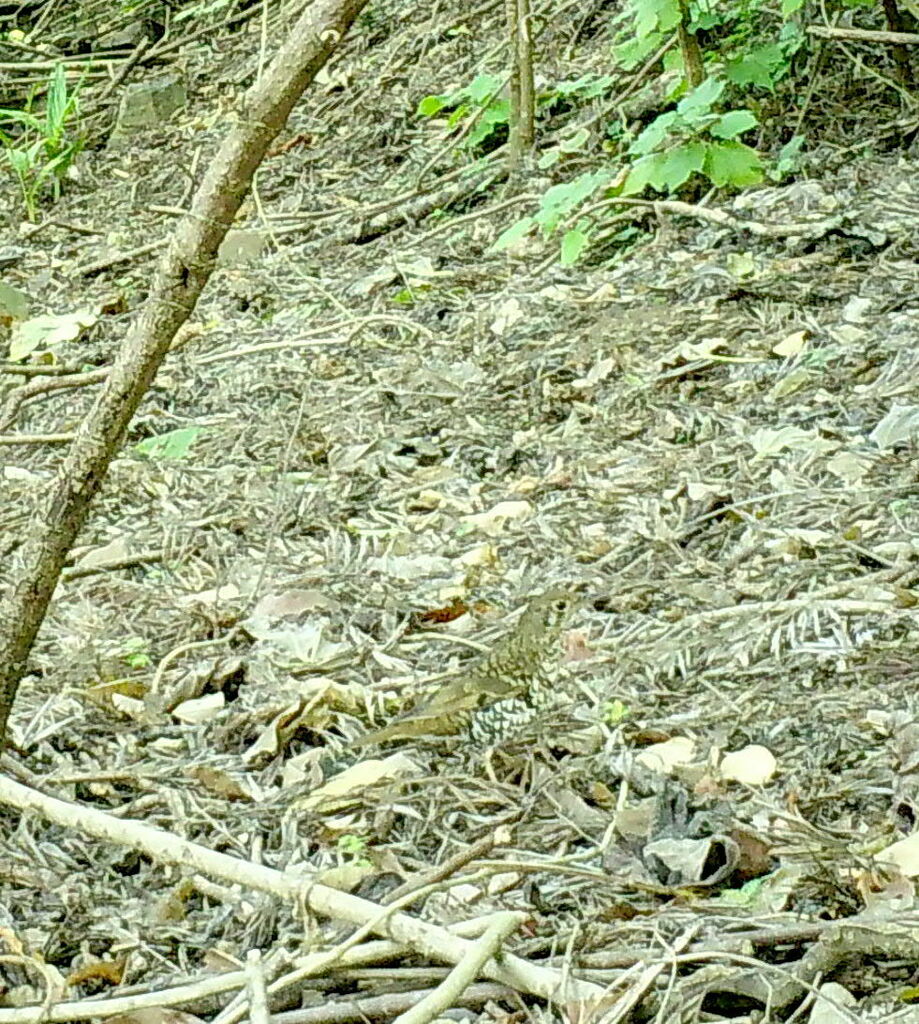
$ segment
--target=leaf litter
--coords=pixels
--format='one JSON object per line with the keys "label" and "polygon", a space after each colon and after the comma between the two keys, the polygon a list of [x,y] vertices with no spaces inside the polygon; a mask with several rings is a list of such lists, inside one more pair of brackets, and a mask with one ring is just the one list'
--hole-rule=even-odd
{"label": "leaf litter", "polygon": [[[457,39],[434,59],[384,4],[379,50],[344,49],[367,81],[402,66],[405,81],[307,98],[293,114],[291,135],[322,129],[321,144],[280,154],[265,166],[258,185],[271,206],[296,193],[309,214],[287,215],[257,263],[219,269],[197,312],[199,329],[174,353],[144,404],[81,541],[80,563],[92,571],[94,551],[155,551],[158,557],[62,583],[12,720],[23,764],[48,790],[277,867],[333,872],[375,900],[496,835],[493,848],[437,882],[412,911],[442,924],[512,908],[526,919],[506,945],[519,955],[620,990],[619,1020],[635,1007],[694,1018],[714,1005],[793,1007],[830,971],[846,980],[845,995],[896,998],[914,894],[916,573],[916,202],[902,187],[917,171],[907,154],[843,163],[824,179],[759,189],[724,205],[733,216],[801,225],[801,239],[739,236],[729,225],[665,216],[626,257],[563,270],[485,250],[509,222],[487,202],[470,221],[402,224],[361,245],[347,244],[355,216],[335,191],[384,204],[430,159],[438,174],[452,166],[430,126],[405,121],[412,97],[442,89],[445,53],[466,76]],[[130,852],[6,811],[0,883],[4,951],[73,976],[71,998],[97,992],[89,964],[125,960],[131,985],[172,986],[219,956],[324,948],[335,930],[309,932],[294,906],[173,874]],[[496,642],[528,598],[558,584],[581,587],[589,597],[556,656],[580,695],[570,708],[497,752],[488,774],[480,751],[420,742],[356,759],[343,742],[381,725]],[[97,194],[63,199],[73,217],[119,222],[126,247],[168,229],[160,214],[130,202],[180,197],[184,185],[150,140],[129,150],[140,175]],[[296,995],[300,1004],[354,1003],[436,983],[438,970],[403,954],[392,966],[332,969]],[[3,545],[20,538],[57,452],[21,447],[4,462]],[[17,429],[55,432],[86,413],[89,391],[23,407]],[[174,461],[143,455],[144,441],[177,428],[195,430],[195,443]],[[92,240],[56,228],[55,257],[65,267],[94,257]],[[85,359],[108,359],[124,326],[104,320],[91,334]],[[23,1002],[41,1001],[29,971],[11,967],[9,989]],[[584,1007],[531,1004],[532,1016],[575,1019]],[[102,300],[112,281],[90,279],[72,308]],[[809,242],[814,213],[837,217],[838,230]],[[489,987],[470,1002],[498,1017],[501,993]],[[129,266],[118,287],[139,289],[147,271]],[[842,969],[874,956],[860,976]],[[148,662],[127,642],[144,637]]]}

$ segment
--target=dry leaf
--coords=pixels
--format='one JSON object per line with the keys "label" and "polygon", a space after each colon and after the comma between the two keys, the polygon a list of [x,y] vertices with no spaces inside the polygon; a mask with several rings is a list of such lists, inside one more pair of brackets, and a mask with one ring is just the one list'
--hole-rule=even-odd
{"label": "dry leaf", "polygon": [[296,803],[295,807],[316,811],[329,811],[338,809],[364,797],[368,788],[377,784],[416,774],[420,771],[418,765],[404,754],[396,753],[384,759],[372,759],[359,762],[330,779],[326,784]]}
{"label": "dry leaf", "polygon": [[253,801],[261,798],[261,793],[253,792],[254,780],[247,778],[245,785],[235,779],[228,773],[212,766],[204,765],[193,765],[185,770],[186,776],[200,783],[205,790],[222,799],[232,801]]}
{"label": "dry leaf", "polygon": [[663,775],[672,771],[675,767],[691,763],[696,753],[695,743],[687,737],[675,737],[661,743],[657,743],[642,750],[636,757],[636,761],[653,771]]}
{"label": "dry leaf", "polygon": [[892,844],[877,854],[876,861],[881,864],[891,864],[900,870],[905,877],[910,878],[919,877],[919,832]]}
{"label": "dry leaf", "polygon": [[750,785],[763,785],[773,777],[777,768],[777,763],[773,754],[766,748],[760,745],[751,744],[738,751],[726,754],[721,761],[720,768],[721,777],[729,781],[735,781]]}
{"label": "dry leaf", "polygon": [[213,720],[224,707],[226,702],[224,694],[220,692],[185,701],[176,706],[172,711],[173,717],[186,724],[201,724]]}
{"label": "dry leaf", "polygon": [[114,1016],[107,1019],[107,1024],[206,1024],[201,1018],[185,1012],[165,1007],[139,1008],[128,1014]]}
{"label": "dry leaf", "polygon": [[102,982],[107,985],[116,986],[122,983],[126,962],[125,958],[114,961],[93,960],[78,967],[66,977],[67,985],[72,987],[91,982]]}

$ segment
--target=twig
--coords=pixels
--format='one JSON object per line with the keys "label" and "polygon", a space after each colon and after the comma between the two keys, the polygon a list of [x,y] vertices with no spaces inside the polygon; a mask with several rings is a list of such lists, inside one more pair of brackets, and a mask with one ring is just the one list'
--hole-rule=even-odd
{"label": "twig", "polygon": [[261,960],[261,952],[257,949],[252,949],[247,952],[245,973],[246,977],[246,988],[249,1010],[249,1019],[252,1024],[270,1024],[271,1019],[264,972]]}
{"label": "twig", "polygon": [[68,581],[136,566],[162,562],[166,552],[162,549],[150,549],[120,557],[86,565],[77,565],[63,570],[61,574],[61,580]]}
{"label": "twig", "polygon": [[74,432],[53,434],[22,434],[0,435],[0,446],[31,445],[62,444],[72,442],[76,435]]}
{"label": "twig", "polygon": [[[615,1006],[611,1013],[603,1018],[603,1024],[615,1024],[629,1016],[651,987],[657,978],[668,966],[672,966],[673,961],[663,957],[643,967],[635,981],[616,1001]],[[685,949],[702,926],[698,923],[689,928],[679,937],[670,953],[671,958]]]}
{"label": "twig", "polygon": [[443,864],[409,879],[386,895],[381,901],[385,906],[420,888],[444,880],[472,861],[486,856],[494,850],[495,842],[494,836],[487,836],[461,851]]}
{"label": "twig", "polygon": [[71,270],[71,275],[75,277],[93,275],[122,263],[131,262],[137,257],[161,250],[168,244],[168,238],[162,238],[150,243],[145,244],[129,250],[123,250],[98,260],[75,267]]}
{"label": "twig", "polygon": [[[457,963],[468,955],[475,944],[446,930],[356,896],[311,881],[307,874],[281,871],[219,853],[140,822],[118,819],[94,808],[79,806],[36,792],[7,778],[0,777],[0,802],[39,815],[62,826],[104,841],[125,845],[145,853],[159,863],[181,866],[186,871],[199,871],[207,875],[278,896],[295,905],[303,904],[316,914],[343,920],[391,938],[439,961]],[[499,961],[493,958],[485,963],[481,972],[487,977],[541,998],[594,1005],[603,997],[603,988],[579,979],[563,979],[559,972],[506,953]],[[0,1024],[26,1019],[5,1017],[9,1011],[0,1011]]]}
{"label": "twig", "polygon": [[523,923],[526,917],[523,913],[506,911],[495,914],[490,925],[480,939],[475,942],[461,961],[435,989],[409,1010],[397,1018],[395,1024],[427,1024],[457,1002],[459,998],[475,979],[487,961],[497,956],[499,948],[508,936]]}
{"label": "twig", "polygon": [[[349,950],[341,956],[339,966],[353,967],[388,961],[404,952],[404,948],[400,944],[385,940],[377,940],[362,944]],[[325,954],[314,952],[297,960],[292,969],[269,984],[268,989],[269,998],[291,987],[298,987],[304,979],[316,975],[317,966],[325,963]],[[233,1001],[228,1005],[212,1020],[211,1024],[234,1024],[248,1015],[248,1004],[245,991],[241,991]]]}
{"label": "twig", "polygon": [[[274,1024],[346,1024],[351,1021],[359,1021],[365,1024],[368,1020],[393,1018],[418,1000],[419,994],[414,991],[406,991],[329,1003],[320,1006],[279,1013],[273,1016]],[[456,1006],[479,1006],[487,1002],[505,999],[514,994],[514,990],[491,982],[481,982],[469,986],[456,1001]]]}
{"label": "twig", "polygon": [[915,33],[860,29],[854,28],[842,28],[816,25],[807,27],[806,31],[810,34],[823,38],[870,42],[895,45],[919,45],[919,34]]}

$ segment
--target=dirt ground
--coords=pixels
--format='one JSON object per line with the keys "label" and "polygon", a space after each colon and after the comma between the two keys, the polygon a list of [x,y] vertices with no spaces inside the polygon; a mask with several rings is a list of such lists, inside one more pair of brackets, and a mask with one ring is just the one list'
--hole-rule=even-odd
{"label": "dirt ground", "polygon": [[[390,214],[472,161],[443,122],[414,117],[419,99],[469,79],[500,34],[500,7],[453,15],[449,32],[427,8],[408,20],[386,3],[367,16],[292,117],[277,152],[262,167],[240,225],[264,232],[265,248],[252,262],[218,269],[136,418],[58,591],[12,717],[13,763],[51,794],[155,825],[207,847],[282,869],[301,867],[374,900],[471,848],[481,851],[409,909],[440,926],[506,908],[526,915],[509,949],[612,988],[631,984],[637,964],[670,963],[641,996],[661,1019],[739,1019],[760,1003],[761,980],[783,971],[809,986],[831,978],[859,1001],[860,1020],[916,982],[917,961],[861,939],[805,970],[800,961],[838,921],[885,911],[908,923],[912,874],[879,868],[877,854],[916,826],[917,484],[919,153],[877,123],[848,145],[827,130],[798,181],[694,200],[682,211],[636,206],[579,265],[560,267],[555,237],[494,254],[493,240],[553,182],[601,157],[582,154],[538,180],[504,183],[422,219]],[[248,952],[315,949],[342,939],[340,922],[312,922],[278,899],[209,886],[197,876],[1,807],[0,935],[72,982],[68,999],[107,988],[98,962],[118,963],[124,985],[171,986]],[[112,257],[167,236],[222,134],[259,34],[253,21],[214,47],[202,39],[182,49],[190,101],[169,124],[137,135],[126,148],[88,150],[39,233],[9,238],[20,258],[3,277],[29,293],[35,313],[98,312],[97,324],[55,357],[82,370],[106,367],[143,299],[155,256]],[[458,672],[512,628],[519,607],[555,585],[584,596],[551,660],[576,697],[486,758],[469,743],[417,740],[382,751],[350,751],[346,742],[394,717],[441,672]],[[22,380],[0,369],[7,414],[1,439],[0,574],[4,586],[63,446],[11,435],[69,434],[90,407],[94,386],[44,394],[14,406]],[[365,1000],[435,984],[441,970],[407,954],[373,968],[332,971],[285,998],[280,1008],[324,1020],[394,1016],[399,1005]],[[602,70],[610,36],[561,8],[540,44],[548,80]],[[566,1016],[484,984],[466,994],[475,1013]],[[34,972],[8,967],[6,1006],[43,997]],[[146,454],[143,441],[178,429],[191,432],[179,458]],[[571,108],[543,127],[549,138],[591,113]],[[217,1005],[205,998],[186,1007],[210,1017]]]}

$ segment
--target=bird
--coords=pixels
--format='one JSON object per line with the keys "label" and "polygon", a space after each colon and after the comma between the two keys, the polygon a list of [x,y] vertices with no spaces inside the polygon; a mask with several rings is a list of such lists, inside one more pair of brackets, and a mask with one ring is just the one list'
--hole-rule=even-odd
{"label": "bird", "polygon": [[356,738],[347,745],[356,748],[391,741],[467,733],[474,744],[491,747],[506,740],[552,699],[555,691],[546,669],[551,650],[579,602],[573,593],[561,588],[551,588],[531,600],[513,629],[498,641],[491,652],[465,670],[448,679],[428,698],[422,700],[385,726]]}

